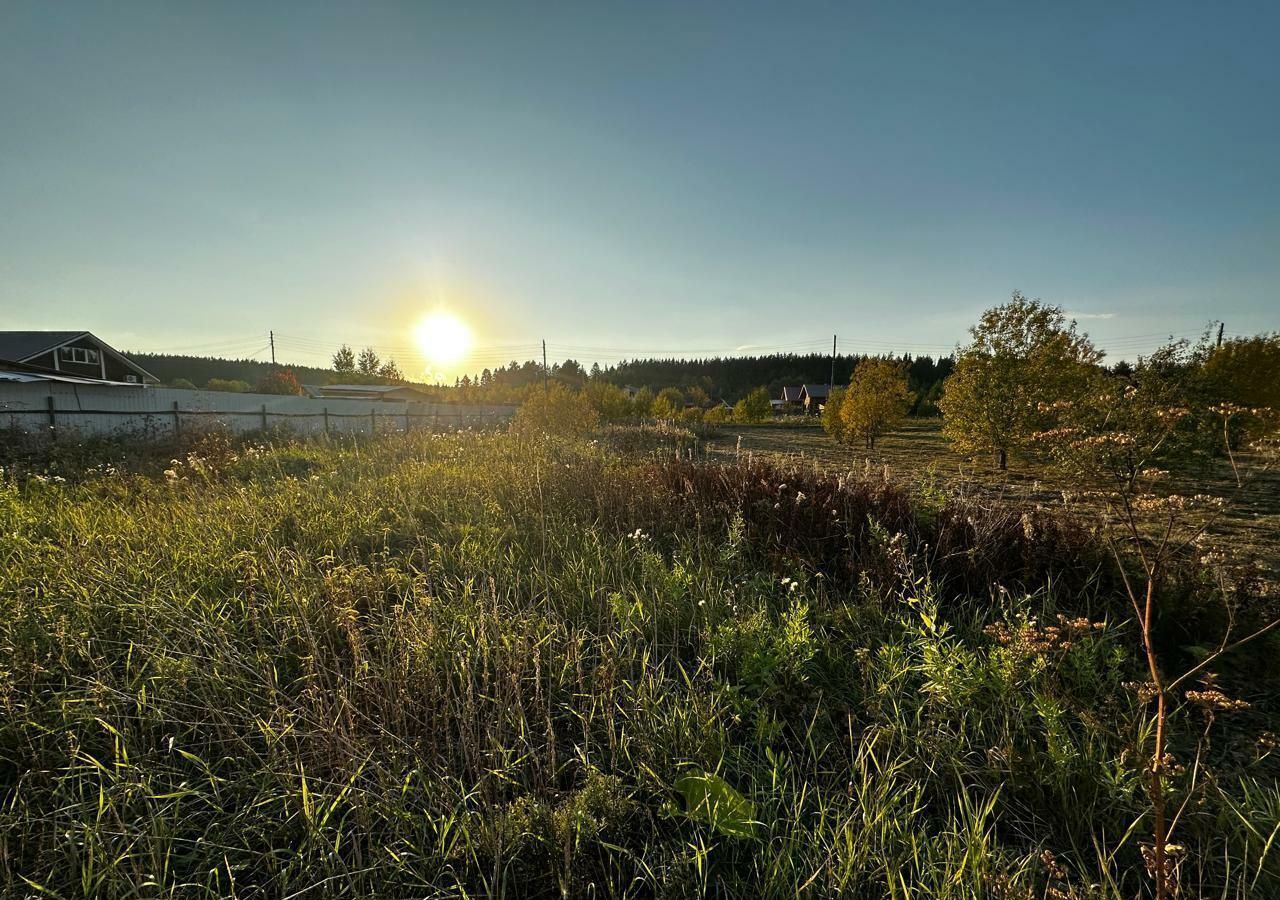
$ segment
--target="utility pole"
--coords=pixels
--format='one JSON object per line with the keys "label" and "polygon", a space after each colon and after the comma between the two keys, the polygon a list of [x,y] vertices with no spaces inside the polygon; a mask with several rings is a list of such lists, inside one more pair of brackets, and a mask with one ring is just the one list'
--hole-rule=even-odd
{"label": "utility pole", "polygon": [[276,361],[274,339],[274,332],[269,330],[269,338],[271,354],[271,361],[273,366],[276,366]]}
{"label": "utility pole", "polygon": [[1217,346],[1219,349],[1222,345],[1224,337],[1225,322],[1221,321],[1220,320],[1217,338]]}
{"label": "utility pole", "polygon": [[829,395],[834,386],[834,373],[837,348],[837,335],[833,334],[833,339],[830,374],[828,386],[828,395]]}
{"label": "utility pole", "polygon": [[542,343],[542,349],[544,376],[544,394],[549,392],[549,371],[547,361],[546,341],[543,338]]}

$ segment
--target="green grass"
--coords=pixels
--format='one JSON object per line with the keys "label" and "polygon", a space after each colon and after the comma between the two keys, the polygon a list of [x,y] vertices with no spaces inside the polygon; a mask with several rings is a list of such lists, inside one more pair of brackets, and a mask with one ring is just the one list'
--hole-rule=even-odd
{"label": "green grass", "polygon": [[[1140,660],[1104,556],[1088,533],[1059,515],[905,490],[878,477],[833,477],[812,467],[619,455],[598,445],[526,445],[504,435],[415,435],[247,450],[214,441],[150,474],[64,472],[67,482],[11,477],[0,486],[0,895],[19,897],[686,897],[1132,897],[1147,889],[1138,847],[1148,827],[1132,746],[1146,712],[1123,683],[1141,679]],[[1256,705],[1215,723],[1178,829],[1187,894],[1238,898],[1280,894],[1280,792],[1264,732],[1277,726],[1275,641],[1222,672],[1224,688]],[[1041,636],[1059,613],[1096,623],[1065,645],[1000,639],[1001,634]],[[1189,713],[1175,719],[1174,750],[1189,766],[1204,724]],[[1172,620],[1165,627],[1172,648],[1187,637]],[[1047,850],[1066,871],[1054,875],[1040,858]]]}

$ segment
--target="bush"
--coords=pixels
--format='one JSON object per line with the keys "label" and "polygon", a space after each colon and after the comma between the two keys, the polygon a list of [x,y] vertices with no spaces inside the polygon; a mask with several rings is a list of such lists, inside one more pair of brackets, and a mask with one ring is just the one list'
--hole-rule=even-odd
{"label": "bush", "polygon": [[734,421],[745,424],[760,423],[768,420],[772,415],[772,406],[768,392],[764,387],[753,389],[746,397],[735,404],[733,415]]}
{"label": "bush", "polygon": [[249,393],[252,389],[250,384],[242,380],[214,378],[206,382],[206,390],[223,392],[244,393]]}
{"label": "bush", "polygon": [[571,390],[557,383],[552,383],[543,388],[534,387],[517,411],[512,426],[512,432],[525,438],[538,436],[579,437],[598,427],[600,416],[583,392]]}
{"label": "bush", "polygon": [[652,405],[652,415],[659,419],[672,419],[678,416],[685,407],[685,399],[683,394],[679,389],[672,387],[666,387],[659,392]]}
{"label": "bush", "polygon": [[281,369],[270,373],[259,380],[255,388],[256,393],[284,395],[303,395],[305,392],[291,369]]}
{"label": "bush", "polygon": [[732,416],[732,411],[722,405],[718,404],[706,410],[703,417],[703,422],[708,425],[720,425],[729,422]]}

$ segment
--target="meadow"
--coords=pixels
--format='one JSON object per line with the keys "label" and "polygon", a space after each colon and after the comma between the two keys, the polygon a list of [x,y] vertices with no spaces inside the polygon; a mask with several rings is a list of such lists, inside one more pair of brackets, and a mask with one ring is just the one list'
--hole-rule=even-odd
{"label": "meadow", "polygon": [[[16,897],[664,897],[1129,898],[1150,893],[1142,846],[1151,830],[1136,743],[1151,725],[1141,659],[1115,561],[1087,517],[1012,493],[964,490],[914,464],[843,464],[766,442],[810,437],[778,428],[742,442],[727,430],[704,455],[612,432],[574,440],[533,440],[506,433],[407,434],[344,442],[200,439],[144,457],[77,454],[11,465],[0,485],[0,894]],[[1184,768],[1174,799],[1178,877],[1185,897],[1280,897],[1279,643],[1273,633],[1225,659],[1213,684],[1241,704],[1228,710],[1182,701],[1170,724],[1169,750]],[[1171,659],[1194,654],[1223,624],[1205,609],[1206,571],[1191,558],[1168,574],[1158,641]],[[1266,586],[1239,585],[1241,611]]]}
{"label": "meadow", "polygon": [[[929,478],[950,492],[980,495],[987,501],[1058,507],[1074,505],[1080,515],[1093,516],[1102,513],[1099,505],[1078,497],[1064,505],[1064,495],[1080,488],[1035,456],[1016,456],[1007,470],[1000,470],[992,457],[957,455],[943,435],[940,418],[908,418],[882,437],[873,450],[834,441],[813,417],[788,417],[763,425],[730,424],[708,440],[710,454],[716,458],[760,458],[782,466],[811,466],[830,473],[877,471],[891,479],[910,482]],[[1230,507],[1217,514],[1209,527],[1212,534],[1242,552],[1257,554],[1273,566],[1280,566],[1280,469],[1253,465],[1247,489],[1237,494],[1228,460],[1219,458],[1200,466],[1172,473],[1166,489],[1187,494],[1205,493],[1233,499]]]}

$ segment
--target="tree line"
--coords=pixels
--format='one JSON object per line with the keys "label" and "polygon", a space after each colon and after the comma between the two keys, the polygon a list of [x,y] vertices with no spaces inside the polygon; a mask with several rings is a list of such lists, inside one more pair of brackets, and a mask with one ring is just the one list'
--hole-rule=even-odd
{"label": "tree line", "polygon": [[[943,380],[935,403],[943,416],[943,432],[957,451],[967,455],[990,454],[1001,470],[1008,467],[1011,454],[1047,452],[1053,435],[1095,430],[1145,405],[1147,415],[1177,416],[1178,426],[1168,434],[1162,453],[1178,447],[1184,459],[1207,459],[1222,452],[1218,410],[1225,404],[1241,410],[1280,409],[1280,334],[1212,340],[1209,330],[1199,342],[1173,341],[1134,363],[1103,366],[1104,353],[1057,307],[1015,292],[1008,303],[988,309],[970,331],[970,342],[960,348],[951,371]],[[823,410],[823,426],[836,440],[874,448],[875,440],[911,412],[918,400],[906,364],[885,357],[858,361],[846,386],[834,390]],[[1248,416],[1236,416],[1225,447],[1236,446],[1249,433]]]}

